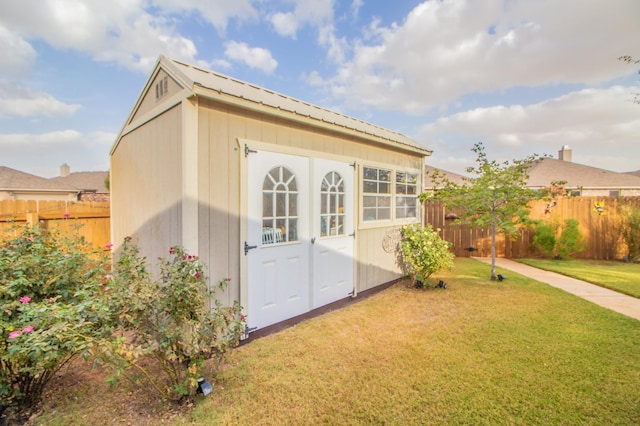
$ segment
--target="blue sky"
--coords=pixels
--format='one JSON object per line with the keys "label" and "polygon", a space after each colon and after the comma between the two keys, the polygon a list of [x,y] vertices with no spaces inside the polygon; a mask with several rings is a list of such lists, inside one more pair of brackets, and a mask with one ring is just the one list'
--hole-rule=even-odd
{"label": "blue sky", "polygon": [[489,158],[498,160],[519,159],[535,153],[555,155],[564,144],[573,148],[573,161],[619,172],[640,170],[640,104],[633,103],[634,93],[640,92],[640,64],[628,65],[617,59],[624,54],[640,59],[640,3],[636,0],[445,0],[441,1],[293,0],[104,0],[0,0],[0,135],[0,164],[44,177],[55,177],[62,162],[70,165],[72,171],[108,170],[108,152],[160,53],[400,132],[434,151],[427,164],[459,173],[473,164],[472,144],[483,141]]}

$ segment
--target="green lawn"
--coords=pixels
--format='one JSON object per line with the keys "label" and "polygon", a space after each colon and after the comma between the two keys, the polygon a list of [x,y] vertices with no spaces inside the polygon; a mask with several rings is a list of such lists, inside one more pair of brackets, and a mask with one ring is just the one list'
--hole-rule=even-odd
{"label": "green lawn", "polygon": [[368,299],[234,349],[214,383],[214,392],[205,398],[199,398],[193,410],[134,418],[125,416],[135,392],[113,393],[91,382],[81,381],[56,395],[56,404],[46,403],[39,424],[81,425],[112,424],[285,425],[335,424],[346,425],[416,425],[433,424],[512,425],[552,424],[561,425],[640,425],[640,322],[613,312],[549,286],[509,273],[509,280],[499,283],[488,280],[490,266],[471,259],[457,259],[454,270],[433,277],[445,280],[450,288],[417,290],[400,283]]}
{"label": "green lawn", "polygon": [[602,286],[625,294],[640,298],[640,264],[636,263],[625,263],[613,261],[598,261],[576,260],[532,259],[516,259],[520,262],[538,268],[563,274],[578,279]]}

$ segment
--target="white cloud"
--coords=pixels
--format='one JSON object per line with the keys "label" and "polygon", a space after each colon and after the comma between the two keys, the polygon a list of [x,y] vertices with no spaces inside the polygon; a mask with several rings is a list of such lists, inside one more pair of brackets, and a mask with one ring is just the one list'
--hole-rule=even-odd
{"label": "white cloud", "polygon": [[272,56],[270,51],[266,49],[257,47],[251,47],[244,43],[232,41],[225,42],[225,56],[232,60],[243,63],[253,68],[259,69],[268,74],[273,72],[276,68],[278,64],[277,62]]}
{"label": "white cloud", "polygon": [[[77,0],[25,0],[20,2],[9,2],[3,5],[0,21],[0,47],[18,45],[11,52],[22,50],[22,56],[16,55],[11,59],[17,61],[22,57],[34,56],[33,50],[25,40],[40,39],[57,49],[72,49],[91,54],[96,60],[116,62],[126,68],[147,72],[152,68],[159,54],[164,54],[189,62],[196,62],[197,48],[192,40],[180,34],[176,26],[180,19],[189,17],[193,13],[197,13],[222,33],[225,29],[228,21],[233,18],[242,19],[255,18],[256,12],[247,0],[198,2],[194,0],[114,0],[106,2],[88,2]],[[2,61],[8,61],[4,54]]]}
{"label": "white cloud", "polygon": [[[326,48],[328,59],[336,63],[340,63],[344,60],[348,47],[348,43],[346,39],[336,36],[336,30],[334,26],[334,0],[296,0],[293,11],[275,13],[269,17],[269,19],[274,29],[279,35],[296,39],[298,30],[304,26],[307,25],[317,28],[318,34],[317,41],[320,46]],[[359,0],[355,0],[351,5],[353,13],[357,14],[358,9],[362,4]]]}
{"label": "white cloud", "polygon": [[436,105],[452,102],[466,94],[485,93],[521,86],[535,87],[551,84],[601,83],[630,73],[630,69],[616,59],[623,54],[636,51],[640,32],[637,19],[640,14],[640,2],[633,0],[620,0],[614,4],[604,2],[571,0],[560,2],[549,0],[536,1],[518,0],[511,1],[493,0],[481,2],[467,0],[427,1],[415,7],[402,22],[383,27],[375,20],[361,39],[353,41],[353,56],[337,71],[332,80],[335,96],[354,106],[365,105],[419,114]]}
{"label": "white cloud", "polygon": [[575,162],[616,171],[636,170],[640,167],[637,156],[637,142],[640,138],[640,106],[629,101],[630,94],[640,88],[616,86],[606,89],[584,89],[531,105],[496,106],[471,110],[444,117],[425,127],[418,133],[418,139],[423,141],[435,151],[432,163],[437,162],[441,168],[460,171],[463,158],[466,166],[471,166],[474,158],[468,149],[474,142],[483,141],[491,158],[501,160],[523,158],[533,153],[555,155],[562,145],[569,144],[573,149]]}
{"label": "white cloud", "polygon": [[298,28],[299,23],[294,13],[290,12],[284,13],[279,12],[274,14],[269,18],[275,30],[279,35],[296,39],[296,35]]}
{"label": "white cloud", "polygon": [[361,7],[364,5],[363,0],[353,0],[351,4],[350,9],[351,13],[354,18],[357,18]]}
{"label": "white cloud", "polygon": [[7,80],[0,80],[0,116],[7,116],[30,117],[40,116],[53,117],[64,117],[73,115],[81,106],[77,104],[67,104],[56,99],[50,94],[43,92],[35,92],[19,83]]}
{"label": "white cloud", "polygon": [[35,60],[36,52],[30,44],[17,34],[0,25],[0,51],[3,52],[0,56],[0,72],[10,75],[19,75],[27,71]]}
{"label": "white cloud", "polygon": [[205,20],[213,25],[221,34],[225,32],[229,19],[236,18],[242,21],[257,18],[258,14],[249,0],[209,0],[205,1],[199,0],[153,0],[153,4],[171,13],[178,13],[187,15],[194,12],[200,14]]}

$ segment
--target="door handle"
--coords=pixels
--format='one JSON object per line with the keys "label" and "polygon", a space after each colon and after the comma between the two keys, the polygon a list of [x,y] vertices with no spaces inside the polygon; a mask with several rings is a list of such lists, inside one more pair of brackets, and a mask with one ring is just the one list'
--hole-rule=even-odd
{"label": "door handle", "polygon": [[312,237],[310,241],[311,241],[311,244],[315,244],[316,238],[317,237]]}

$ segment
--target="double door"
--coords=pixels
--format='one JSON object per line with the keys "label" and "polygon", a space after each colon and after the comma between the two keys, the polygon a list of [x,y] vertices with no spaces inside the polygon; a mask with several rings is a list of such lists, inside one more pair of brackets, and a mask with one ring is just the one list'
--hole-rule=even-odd
{"label": "double door", "polygon": [[261,328],[287,319],[348,296],[354,288],[354,167],[343,162],[262,151],[249,153],[248,162],[247,239],[245,253],[248,258],[248,324],[250,328]]}

